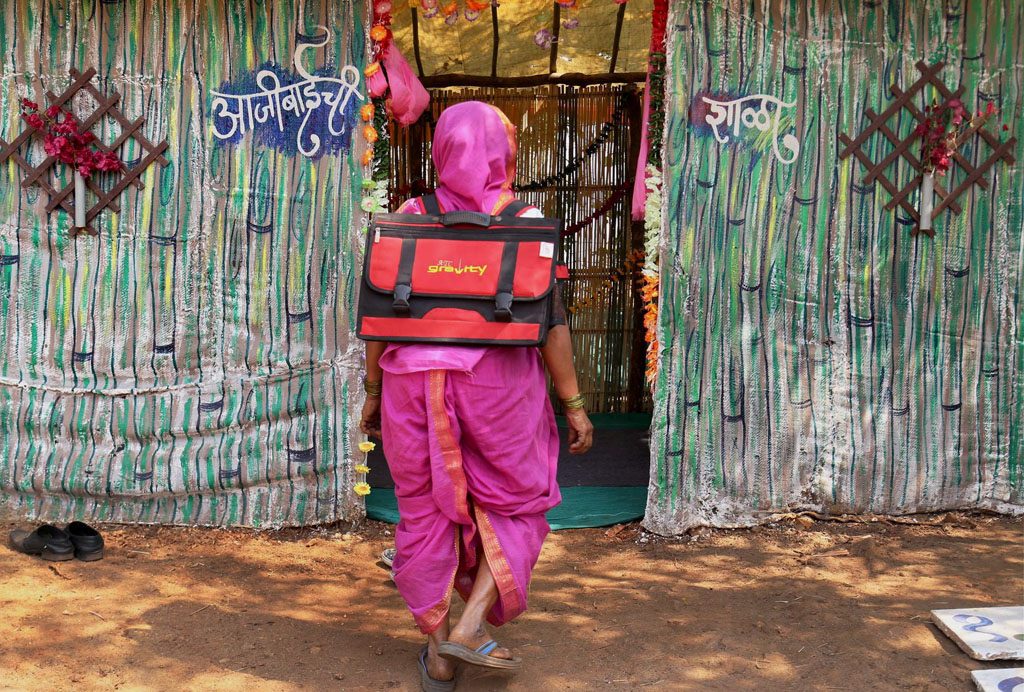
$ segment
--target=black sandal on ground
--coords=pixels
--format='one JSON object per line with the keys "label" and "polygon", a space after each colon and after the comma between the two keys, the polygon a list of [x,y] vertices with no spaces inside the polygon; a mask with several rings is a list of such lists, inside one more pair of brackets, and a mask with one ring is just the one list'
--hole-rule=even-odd
{"label": "black sandal on ground", "polygon": [[74,557],[83,561],[95,561],[103,558],[104,548],[104,541],[100,533],[90,526],[80,521],[74,521],[67,525],[66,531],[74,548]]}
{"label": "black sandal on ground", "polygon": [[18,529],[10,531],[9,537],[10,545],[19,552],[31,555],[37,555],[47,561],[64,561],[73,559],[75,555],[75,549],[67,532],[55,526],[48,524],[44,524],[32,532]]}
{"label": "black sandal on ground", "polygon": [[426,660],[428,653],[428,646],[423,646],[419,654],[418,659],[421,681],[421,689],[425,692],[451,692],[455,690],[455,679],[447,680],[438,680],[431,677],[427,669]]}

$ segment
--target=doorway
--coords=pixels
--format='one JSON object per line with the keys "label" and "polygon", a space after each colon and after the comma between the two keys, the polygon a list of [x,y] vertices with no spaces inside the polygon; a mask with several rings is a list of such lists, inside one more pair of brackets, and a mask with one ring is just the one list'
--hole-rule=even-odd
{"label": "doorway", "polygon": [[643,224],[630,219],[630,199],[639,145],[640,94],[633,86],[601,85],[586,87],[548,85],[526,89],[473,87],[433,90],[430,108],[418,122],[408,128],[393,128],[391,140],[391,205],[393,209],[405,199],[432,190],[435,183],[430,154],[433,124],[444,109],[460,101],[481,100],[499,107],[517,127],[519,140],[517,196],[548,214],[564,220],[566,230],[562,255],[571,272],[563,287],[581,391],[586,398],[589,410],[596,414],[649,414],[652,400],[644,382],[645,348],[642,325],[642,305],[637,287],[642,266]]}

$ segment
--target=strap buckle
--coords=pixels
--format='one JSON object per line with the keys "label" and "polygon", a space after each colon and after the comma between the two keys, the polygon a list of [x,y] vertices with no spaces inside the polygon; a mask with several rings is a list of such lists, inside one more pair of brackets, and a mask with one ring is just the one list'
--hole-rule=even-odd
{"label": "strap buckle", "polygon": [[393,309],[395,313],[406,316],[410,314],[410,307],[409,300],[411,296],[411,286],[408,284],[397,284],[394,289],[394,296]]}
{"label": "strap buckle", "polygon": [[511,308],[514,295],[510,292],[498,292],[496,295],[495,306],[495,317],[498,322],[511,322],[513,316]]}

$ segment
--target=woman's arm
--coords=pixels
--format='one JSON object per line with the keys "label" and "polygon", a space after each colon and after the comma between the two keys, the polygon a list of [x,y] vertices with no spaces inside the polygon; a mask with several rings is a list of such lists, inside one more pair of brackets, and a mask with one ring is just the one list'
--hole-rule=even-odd
{"label": "woman's arm", "polygon": [[[573,362],[573,355],[569,328],[564,324],[551,327],[545,344],[540,350],[547,369],[559,398],[565,400],[580,394]],[[593,427],[584,408],[564,410],[569,428],[570,453],[582,454],[591,448],[593,440]]]}
{"label": "woman's arm", "polygon": [[[360,430],[365,434],[380,438],[381,417],[380,413],[381,399],[380,395],[367,394],[360,421]],[[369,341],[365,345],[366,353],[366,381],[370,388],[381,383],[383,378],[383,372],[379,364],[379,360],[387,345],[385,342]]]}
{"label": "woman's arm", "polygon": [[379,364],[379,360],[387,346],[386,342],[376,341],[368,341],[365,346],[366,372],[366,378],[368,382],[382,382],[383,372]]}

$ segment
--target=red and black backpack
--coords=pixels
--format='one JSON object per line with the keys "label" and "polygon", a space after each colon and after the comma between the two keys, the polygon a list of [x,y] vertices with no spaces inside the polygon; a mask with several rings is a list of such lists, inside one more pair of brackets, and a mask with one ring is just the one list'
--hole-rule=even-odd
{"label": "red and black backpack", "polygon": [[357,336],[362,339],[380,341],[522,346],[543,345],[547,335],[560,250],[562,223],[559,219],[519,217],[529,206],[516,200],[494,215],[465,211],[441,212],[434,195],[421,198],[426,214],[380,214],[373,217],[367,236],[362,286],[359,302]]}

